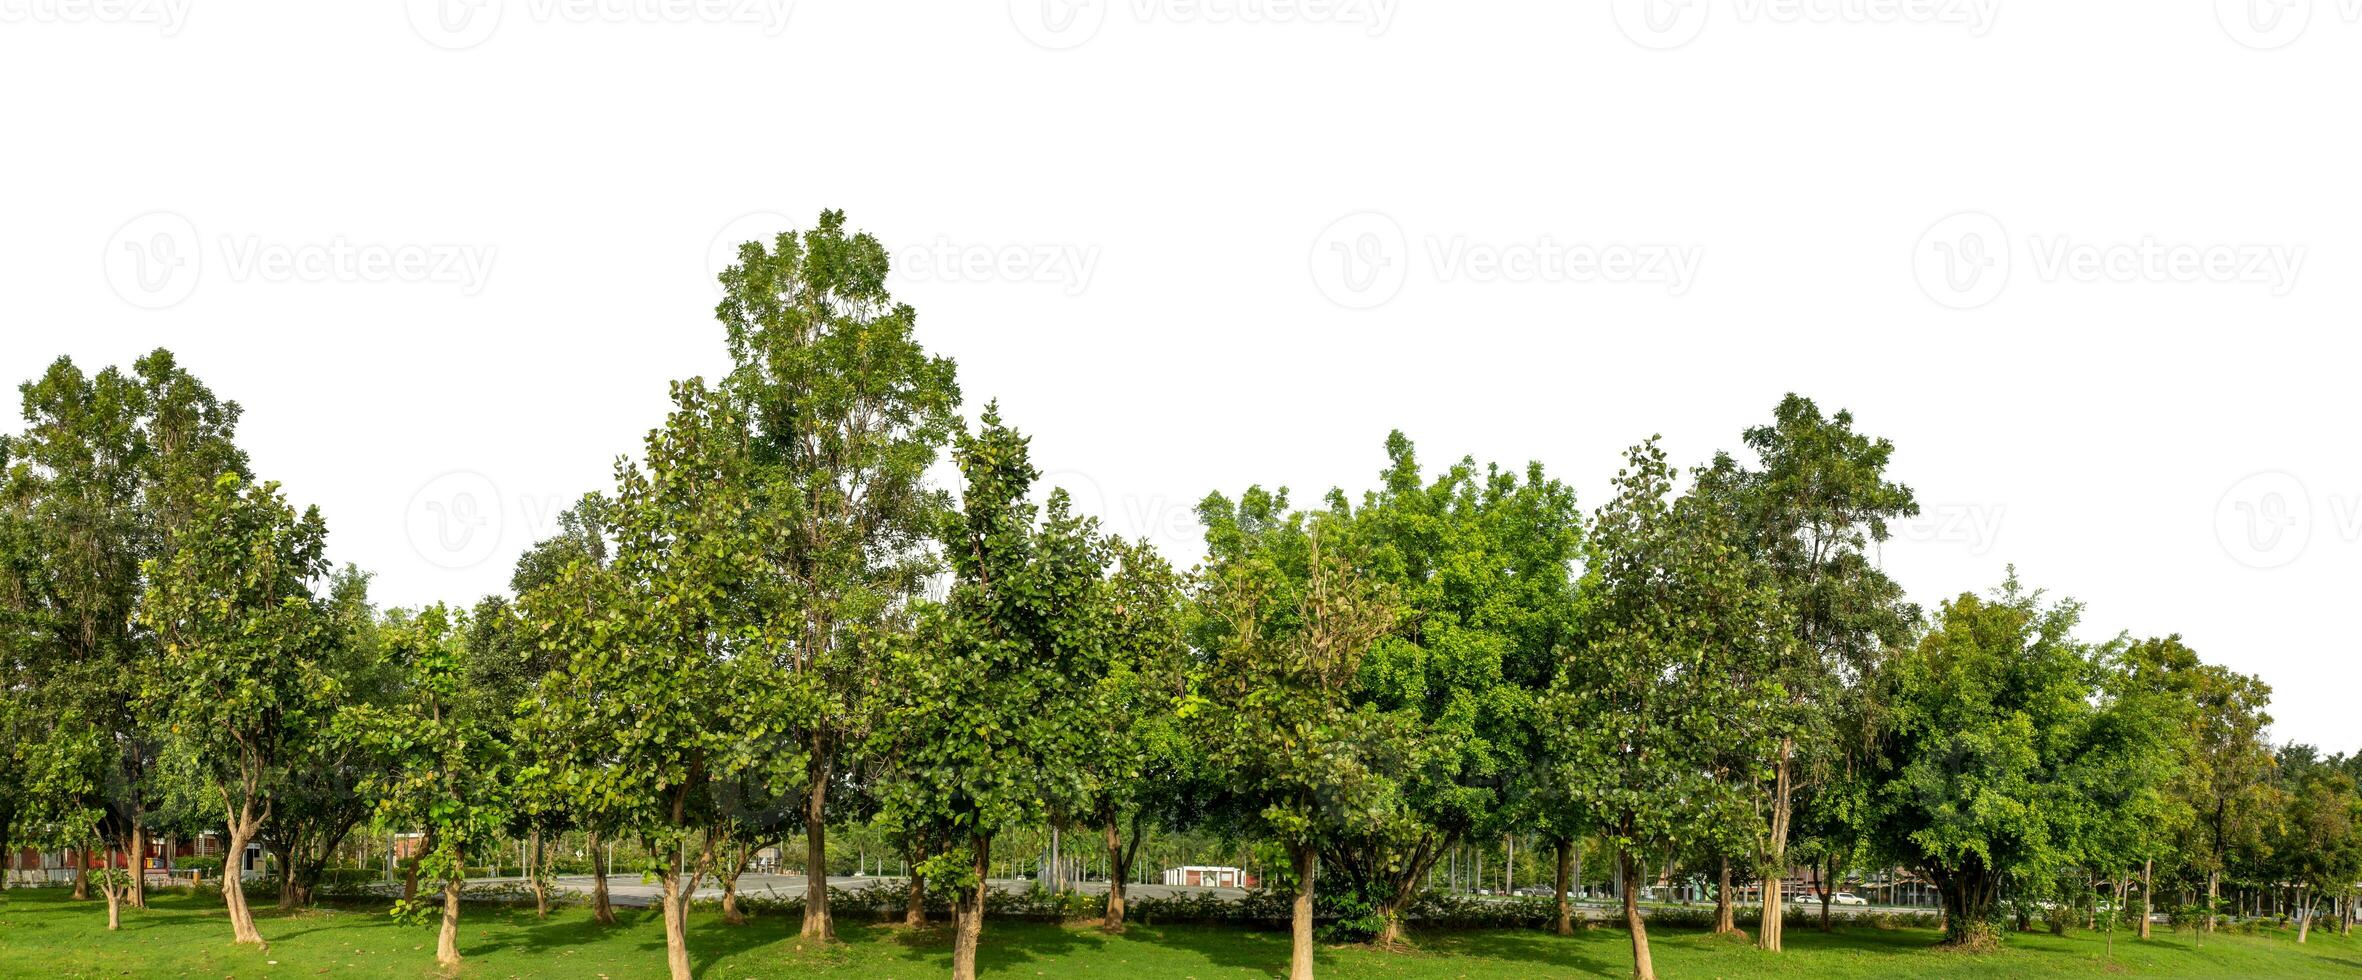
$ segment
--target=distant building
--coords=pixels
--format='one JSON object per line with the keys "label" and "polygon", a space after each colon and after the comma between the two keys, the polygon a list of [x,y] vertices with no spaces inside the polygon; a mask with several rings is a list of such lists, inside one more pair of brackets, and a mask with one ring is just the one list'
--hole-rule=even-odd
{"label": "distant building", "polygon": [[1161,880],[1163,884],[1173,886],[1224,887],[1251,889],[1257,887],[1258,881],[1254,876],[1237,867],[1205,866],[1185,866],[1165,869],[1162,873]]}

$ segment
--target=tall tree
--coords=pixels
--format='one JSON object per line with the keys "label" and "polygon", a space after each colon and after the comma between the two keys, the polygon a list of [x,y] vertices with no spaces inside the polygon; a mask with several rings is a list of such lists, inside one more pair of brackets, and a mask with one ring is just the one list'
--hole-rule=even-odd
{"label": "tall tree", "polygon": [[[1903,640],[1918,613],[1903,601],[1901,589],[1874,564],[1869,549],[1888,538],[1890,521],[1919,513],[1911,489],[1887,477],[1893,444],[1858,433],[1849,411],[1825,416],[1815,402],[1791,393],[1775,409],[1772,423],[1747,429],[1743,440],[1758,462],[1752,469],[1723,454],[1700,477],[1702,492],[1731,508],[1743,546],[1767,564],[1796,639],[1773,676],[1789,696],[1770,719],[1780,730],[1765,798],[1766,834],[1761,858],[1767,883],[1758,946],[1772,952],[1783,948],[1780,880],[1787,875],[1797,796],[1859,769],[1861,742],[1845,737],[1848,695],[1871,670],[1880,651]],[[1840,788],[1825,797],[1835,806],[1854,796]],[[1834,815],[1819,825],[1845,828],[1847,821]],[[1834,854],[1844,842],[1818,849]]]}
{"label": "tall tree", "polygon": [[[974,980],[984,912],[991,847],[997,834],[1044,818],[1057,800],[1072,804],[1084,796],[1083,773],[1077,762],[1093,747],[1091,700],[1103,687],[1110,645],[1101,581],[1107,560],[1092,520],[1074,516],[1066,493],[1054,490],[1043,513],[1027,501],[1035,478],[1025,438],[1002,424],[996,408],[986,409],[978,433],[962,438],[955,454],[963,480],[961,508],[947,519],[944,533],[955,578],[947,603],[930,618],[925,647],[907,650],[896,671],[891,717],[911,738],[901,746],[903,777],[891,790],[889,807],[904,828],[926,827],[933,838],[965,845],[934,860],[928,875],[957,887],[953,977]],[[950,866],[957,856],[967,858],[967,867]]]}
{"label": "tall tree", "polygon": [[1079,748],[1083,795],[1079,815],[1102,830],[1107,851],[1107,896],[1102,926],[1108,933],[1125,931],[1126,888],[1134,862],[1159,811],[1176,808],[1196,758],[1179,713],[1194,680],[1186,639],[1186,582],[1146,539],[1130,542],[1110,538],[1103,545],[1113,568],[1097,599],[1096,614],[1105,619],[1106,664],[1094,688],[1085,698],[1081,713],[1092,734]]}
{"label": "tall tree", "polygon": [[[286,778],[275,791],[271,819],[261,828],[258,839],[280,870],[280,908],[290,909],[309,905],[329,862],[351,831],[370,816],[373,803],[363,792],[363,782],[387,761],[370,746],[349,738],[313,737],[292,744],[297,756],[286,768]],[[311,710],[326,720],[349,708],[386,704],[400,686],[397,668],[388,660],[384,631],[368,596],[369,576],[349,565],[332,575],[321,607],[328,621],[316,668],[323,674]]]}
{"label": "tall tree", "polygon": [[1415,821],[1403,800],[1402,783],[1420,761],[1413,716],[1384,710],[1354,697],[1357,678],[1373,645],[1396,628],[1403,613],[1392,590],[1329,544],[1328,519],[1288,512],[1284,489],[1276,494],[1250,489],[1235,507],[1217,493],[1200,505],[1211,549],[1202,637],[1209,658],[1204,698],[1185,707],[1203,720],[1210,763],[1225,776],[1230,818],[1259,836],[1278,841],[1289,859],[1284,879],[1293,890],[1290,980],[1310,980],[1314,970],[1314,907],[1320,854],[1340,841],[1415,832]]}
{"label": "tall tree", "polygon": [[734,368],[721,387],[745,412],[755,501],[769,513],[752,567],[769,580],[765,586],[800,622],[772,665],[798,690],[791,700],[803,710],[787,720],[800,747],[807,878],[802,937],[824,941],[834,937],[826,883],[828,798],[855,744],[880,664],[862,644],[844,642],[876,610],[916,594],[934,565],[926,549],[946,500],[926,483],[925,474],[956,429],[959,394],[951,361],[928,355],[912,336],[916,313],[888,293],[889,253],[866,233],[847,233],[843,212],[825,211],[810,231],[782,233],[770,246],[748,242],[722,277],[725,295],[716,312],[725,326]]}
{"label": "tall tree", "polygon": [[569,600],[576,589],[560,585],[542,598],[544,617],[571,658],[565,671],[553,678],[545,730],[566,733],[575,740],[566,769],[574,804],[599,825],[639,839],[647,873],[660,884],[668,968],[674,980],[691,977],[686,921],[690,900],[723,843],[715,787],[753,769],[780,761],[756,753],[777,724],[775,695],[761,669],[775,640],[749,605],[745,579],[758,538],[747,491],[745,429],[726,399],[694,380],[674,385],[672,414],[646,441],[645,467],[619,462],[612,518],[615,552],[612,569],[603,572],[577,560],[562,577],[582,577],[594,597],[579,614]]}
{"label": "tall tree", "polygon": [[2293,891],[2293,907],[2299,919],[2297,942],[2307,943],[2315,913],[2326,890],[2332,898],[2344,895],[2362,876],[2362,797],[2357,796],[2355,780],[2340,766],[2321,758],[2313,746],[2292,743],[2278,752],[2281,810],[2272,835],[2272,867],[2277,881]]}
{"label": "tall tree", "polygon": [[[197,502],[221,475],[247,476],[246,459],[233,440],[240,407],[219,399],[164,349],[139,358],[128,372],[111,367],[89,376],[66,357],[20,388],[26,430],[1,439],[0,457],[12,461],[0,478],[0,490],[22,510],[22,545],[39,558],[19,581],[20,629],[30,630],[46,647],[41,705],[75,707],[83,717],[105,729],[110,771],[98,784],[110,834],[104,845],[135,855],[147,851],[152,814],[167,792],[160,784],[162,736],[153,719],[139,712],[139,691],[153,681],[164,656],[156,639],[134,616],[145,587],[140,566],[168,554],[176,530],[196,513]],[[131,875],[129,904],[144,906],[144,875]]]}
{"label": "tall tree", "polygon": [[1781,609],[1753,558],[1732,546],[1728,512],[1701,495],[1673,498],[1673,472],[1654,440],[1632,448],[1614,483],[1615,495],[1592,520],[1583,642],[1567,651],[1549,709],[1558,772],[1574,805],[1590,813],[1618,854],[1618,877],[1637,978],[1651,980],[1655,975],[1646,929],[1637,905],[1644,854],[1679,851],[1722,835],[1716,829],[1742,825],[1752,817],[1743,787],[1715,773],[1725,745],[1761,743],[1770,706],[1780,693],[1762,670],[1789,642]]}
{"label": "tall tree", "polygon": [[[164,662],[143,690],[142,708],[163,720],[170,754],[187,765],[194,782],[217,801],[228,832],[227,853],[232,864],[269,819],[288,766],[326,721],[314,713],[322,677],[317,662],[328,632],[327,617],[311,593],[311,583],[326,573],[323,524],[316,509],[295,512],[272,483],[253,485],[225,474],[199,502],[194,518],[177,529],[163,557],[149,560],[142,570],[150,584],[139,610],[140,621],[163,641]],[[222,889],[235,941],[262,946],[237,873],[223,875]]]}

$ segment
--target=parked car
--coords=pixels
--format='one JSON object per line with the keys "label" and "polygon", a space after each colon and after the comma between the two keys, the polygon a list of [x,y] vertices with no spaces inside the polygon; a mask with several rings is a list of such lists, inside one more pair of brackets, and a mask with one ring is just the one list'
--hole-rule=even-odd
{"label": "parked car", "polygon": [[1514,890],[1513,895],[1524,897],[1555,897],[1555,890],[1554,886],[1530,885],[1520,887]]}
{"label": "parked car", "polygon": [[1869,904],[1866,899],[1856,896],[1849,892],[1837,892],[1831,896],[1832,905],[1847,906],[1865,906]]}

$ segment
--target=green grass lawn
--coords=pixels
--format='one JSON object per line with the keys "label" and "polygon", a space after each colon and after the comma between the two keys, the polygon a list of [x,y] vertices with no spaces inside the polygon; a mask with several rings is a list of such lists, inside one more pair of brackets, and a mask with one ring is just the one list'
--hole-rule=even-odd
{"label": "green grass lawn", "polygon": [[[433,929],[396,925],[380,912],[323,910],[284,914],[261,909],[259,927],[271,944],[267,953],[232,946],[215,897],[163,894],[149,911],[127,911],[122,932],[107,934],[102,901],[71,902],[62,890],[10,891],[0,898],[0,977],[76,978],[101,977],[173,978],[433,977]],[[2091,976],[2261,977],[2362,976],[2362,941],[2318,932],[2301,948],[2287,932],[2255,937],[2218,936],[2196,949],[2186,935],[2137,943],[2118,935],[2115,972],[2103,967],[2100,935],[2011,934],[2003,952],[1974,956],[1931,949],[1933,931],[1861,929],[1830,935],[1793,927],[1788,952],[1772,958],[1741,942],[1664,929],[1653,936],[1657,970],[1667,978],[1748,977],[1878,978]],[[1285,971],[1285,934],[1199,926],[1138,926],[1120,939],[1083,927],[988,921],[981,966],[986,974],[1011,977],[1206,978],[1268,977]],[[486,978],[662,978],[662,928],[654,913],[625,909],[620,927],[598,928],[582,909],[565,909],[543,923],[526,910],[470,906],[462,924],[463,976]],[[949,971],[945,932],[913,934],[889,927],[846,926],[842,945],[826,950],[798,950],[791,920],[760,917],[740,928],[703,913],[692,923],[692,954],[702,980],[816,976],[933,978]],[[1386,953],[1351,947],[1323,949],[1319,968],[1323,977],[1422,980],[1628,975],[1630,950],[1624,932],[1602,928],[1565,939],[1528,931],[1424,935],[1416,952]]]}

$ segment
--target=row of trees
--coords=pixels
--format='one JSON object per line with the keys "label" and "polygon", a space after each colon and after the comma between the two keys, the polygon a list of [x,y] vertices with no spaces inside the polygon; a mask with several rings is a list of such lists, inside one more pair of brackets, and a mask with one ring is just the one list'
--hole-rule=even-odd
{"label": "row of trees", "polygon": [[[1183,573],[1148,545],[1111,536],[1040,480],[1026,439],[989,406],[968,426],[953,364],[915,343],[913,311],[886,293],[886,251],[830,211],[812,230],[742,247],[719,306],[733,369],[717,381],[685,380],[642,450],[519,561],[510,592],[465,609],[374,610],[361,572],[326,567],[323,522],[253,476],[233,437],[239,414],[161,353],[88,377],[65,359],[24,389],[26,431],[0,442],[1,837],[39,846],[139,851],[158,828],[210,827],[278,854],[284,903],[306,903],[328,854],[362,821],[425,835],[397,913],[442,919],[438,959],[455,964],[465,867],[500,841],[621,843],[660,885],[671,972],[690,976],[686,917],[701,880],[734,887],[754,851],[801,839],[810,869],[826,869],[830,827],[874,828],[911,867],[907,921],[923,926],[929,893],[952,897],[955,977],[974,976],[996,839],[1042,824],[1101,837],[1110,869],[1104,928],[1123,929],[1130,864],[1152,832],[1189,829],[1272,846],[1293,905],[1292,975],[1310,977],[1316,932],[1399,945],[1438,860],[1471,842],[1525,834],[1552,851],[1561,932],[1587,847],[1608,852],[1640,976],[1653,976],[1638,897],[1654,869],[1678,865],[1715,881],[1718,930],[1737,931],[1734,884],[1766,881],[1757,944],[1783,948],[1782,878],[1806,864],[1825,890],[1864,861],[1912,867],[1942,890],[1948,942],[1991,945],[2001,898],[2046,896],[2077,875],[2154,906],[2159,888],[2211,909],[2226,881],[2293,889],[2302,908],[2351,897],[2362,870],[2358,760],[2269,744],[2264,685],[2201,660],[2177,638],[2078,640],[2080,608],[2017,582],[1920,610],[1876,564],[1875,549],[1918,505],[1888,472],[1893,446],[1791,395],[1742,447],[1682,472],[1651,439],[1630,449],[1607,502],[1588,515],[1541,465],[1426,467],[1398,432],[1374,489],[1298,507],[1282,487],[1205,498],[1206,559]],[[833,937],[826,875],[813,873],[800,912],[807,942]],[[145,900],[137,876],[98,874],[112,916]],[[237,940],[260,943],[234,873],[222,889]],[[957,488],[927,477],[948,450]],[[599,866],[593,914],[611,923]]]}

